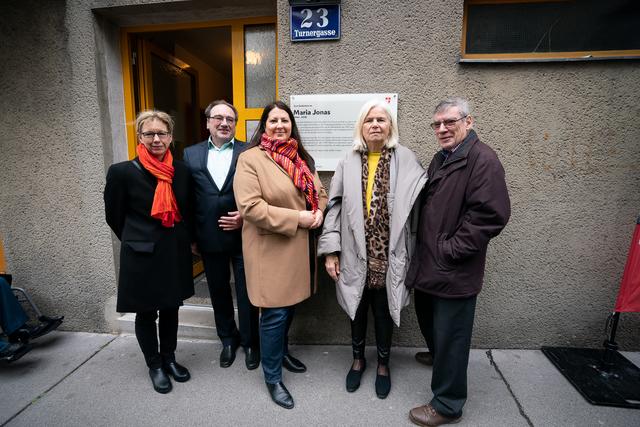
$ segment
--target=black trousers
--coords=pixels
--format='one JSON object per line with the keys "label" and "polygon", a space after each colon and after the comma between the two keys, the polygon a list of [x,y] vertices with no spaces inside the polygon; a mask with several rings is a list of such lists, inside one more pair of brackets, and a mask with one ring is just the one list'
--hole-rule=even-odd
{"label": "black trousers", "polygon": [[384,365],[388,365],[389,361],[393,329],[393,321],[390,315],[389,311],[386,288],[374,289],[365,288],[354,319],[351,323],[352,343],[353,355],[354,359],[365,359],[364,355],[368,315],[368,308],[371,307],[373,314],[376,340],[378,363]]}
{"label": "black trousers", "polygon": [[462,415],[462,410],[467,398],[467,371],[476,302],[476,296],[468,298],[456,299],[441,298],[416,290],[414,291],[415,307],[420,329],[434,358],[431,388],[434,396],[430,403],[440,414],[449,417],[457,417]]}
{"label": "black trousers", "polygon": [[[151,368],[157,368],[161,367],[163,362],[168,362],[175,361],[175,352],[177,345],[178,317],[179,306],[175,308],[167,309],[157,311],[140,312],[136,313],[135,326],[135,334],[145,359],[147,366]],[[156,328],[156,321],[159,317],[158,328]],[[158,335],[159,337],[159,347],[158,344]]]}
{"label": "black trousers", "polygon": [[[259,310],[251,304],[247,293],[243,259],[242,254],[221,253],[203,253],[202,257],[214,313],[217,333],[223,345],[238,345],[259,349]],[[239,328],[236,326],[233,301],[230,283],[230,263],[233,270],[238,309]]]}

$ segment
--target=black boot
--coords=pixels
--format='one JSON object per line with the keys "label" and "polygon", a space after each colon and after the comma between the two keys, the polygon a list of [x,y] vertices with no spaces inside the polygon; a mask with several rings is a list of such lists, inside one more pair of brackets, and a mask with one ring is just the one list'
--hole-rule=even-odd
{"label": "black boot", "polygon": [[149,368],[149,373],[154,389],[159,393],[164,394],[169,393],[172,389],[172,385],[170,379],[161,367],[156,368]]}
{"label": "black boot", "polygon": [[282,382],[282,381],[274,384],[266,383],[268,390],[273,401],[278,405],[282,407],[287,409],[291,409],[294,407],[294,403],[293,399],[291,395]]}
{"label": "black boot", "polygon": [[181,365],[174,361],[164,362],[162,368],[166,374],[170,375],[175,381],[180,382],[187,382],[190,378],[190,374],[187,368]]}
{"label": "black boot", "polygon": [[0,361],[11,363],[19,359],[32,349],[31,344],[18,342],[7,344],[4,349],[0,353]]}
{"label": "black boot", "polygon": [[307,368],[301,361],[294,357],[289,354],[284,354],[282,366],[289,371],[295,373],[301,373],[306,372]]}

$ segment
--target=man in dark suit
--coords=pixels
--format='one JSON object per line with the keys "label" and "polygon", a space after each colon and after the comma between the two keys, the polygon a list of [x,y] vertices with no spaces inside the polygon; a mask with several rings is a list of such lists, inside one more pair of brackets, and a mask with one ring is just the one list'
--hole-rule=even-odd
{"label": "man in dark suit", "polygon": [[[235,358],[237,346],[241,345],[245,351],[245,363],[249,370],[259,367],[260,356],[259,351],[258,309],[251,305],[247,294],[243,261],[241,236],[242,220],[236,206],[233,190],[233,181],[238,156],[246,148],[247,144],[234,138],[238,114],[236,108],[231,104],[221,99],[209,104],[205,111],[207,127],[210,133],[209,139],[184,149],[184,160],[189,167],[194,181],[197,243],[192,244],[194,253],[201,255],[203,261],[213,308],[218,336],[224,345],[220,357],[220,366],[224,368],[231,366]],[[230,283],[230,264],[233,269],[238,309],[239,330],[236,326]]]}

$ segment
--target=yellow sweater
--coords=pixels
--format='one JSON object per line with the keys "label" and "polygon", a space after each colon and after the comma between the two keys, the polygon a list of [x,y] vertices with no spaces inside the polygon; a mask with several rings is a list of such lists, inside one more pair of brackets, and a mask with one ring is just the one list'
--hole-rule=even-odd
{"label": "yellow sweater", "polygon": [[381,156],[381,152],[368,152],[368,177],[367,182],[366,197],[367,217],[369,216],[373,187],[374,179],[376,170]]}

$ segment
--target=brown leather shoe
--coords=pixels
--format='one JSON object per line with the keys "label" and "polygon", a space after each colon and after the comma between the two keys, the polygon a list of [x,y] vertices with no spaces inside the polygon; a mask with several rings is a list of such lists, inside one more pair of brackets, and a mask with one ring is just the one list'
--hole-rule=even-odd
{"label": "brown leather shoe", "polygon": [[414,408],[410,411],[409,416],[410,421],[420,426],[431,427],[439,426],[445,424],[452,424],[460,421],[461,417],[454,418],[446,417],[440,414],[429,404]]}
{"label": "brown leather shoe", "polygon": [[433,354],[430,352],[419,352],[415,354],[415,359],[420,363],[427,366],[433,366]]}

